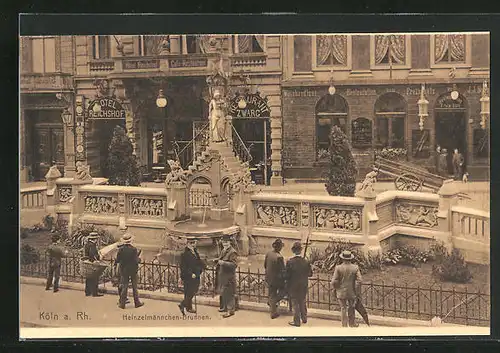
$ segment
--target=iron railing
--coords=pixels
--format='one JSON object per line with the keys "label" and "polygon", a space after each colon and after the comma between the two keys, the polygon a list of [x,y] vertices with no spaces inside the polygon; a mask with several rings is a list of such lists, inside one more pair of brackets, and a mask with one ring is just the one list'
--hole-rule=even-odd
{"label": "iron railing", "polygon": [[242,163],[251,162],[253,158],[250,152],[250,151],[245,144],[243,140],[232,123],[229,123],[231,127],[232,131],[232,142],[231,140],[233,150],[234,152],[239,158]]}
{"label": "iron railing", "polygon": [[207,123],[202,126],[202,128],[195,132],[193,139],[186,144],[181,148],[175,148],[176,153],[176,157],[181,166],[185,169],[194,162],[199,155],[204,151],[209,142],[209,123]]}
{"label": "iron railing", "polygon": [[[418,286],[400,285],[393,283],[383,283],[366,282],[361,285],[361,300],[369,314],[410,319],[429,320],[436,316],[442,317],[444,322],[469,325],[490,326],[490,295],[480,290],[473,291],[450,289],[444,289],[440,286],[427,288]],[[142,262],[139,267],[138,276],[139,289],[175,293],[182,293],[183,289],[178,265],[152,262]],[[236,273],[237,285],[237,293],[240,299],[248,301],[266,303],[268,298],[268,291],[264,271],[252,271],[239,268]],[[309,288],[307,298],[307,307],[333,311],[338,311],[339,307],[331,286],[331,282],[327,275],[318,273],[309,279]],[[80,259],[75,256],[63,258],[61,272],[61,278],[66,281],[83,283],[84,279],[80,274]],[[211,296],[217,296],[215,283],[216,271],[215,267],[209,267],[202,273],[198,295]],[[47,273],[47,257],[42,254],[38,262],[31,264],[21,264],[21,276],[45,277]],[[112,266],[113,260],[105,260],[110,264],[99,280],[105,286],[113,286],[117,284],[115,271]]]}

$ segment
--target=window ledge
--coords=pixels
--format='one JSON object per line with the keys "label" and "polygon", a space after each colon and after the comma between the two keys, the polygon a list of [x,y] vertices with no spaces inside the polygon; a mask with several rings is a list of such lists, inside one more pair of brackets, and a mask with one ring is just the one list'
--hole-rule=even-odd
{"label": "window ledge", "polygon": [[232,66],[262,66],[266,64],[267,57],[267,53],[261,52],[263,53],[240,53],[231,55],[230,59]]}
{"label": "window ledge", "polygon": [[114,69],[114,60],[112,59],[92,59],[89,63],[90,72],[91,71],[113,71]]}

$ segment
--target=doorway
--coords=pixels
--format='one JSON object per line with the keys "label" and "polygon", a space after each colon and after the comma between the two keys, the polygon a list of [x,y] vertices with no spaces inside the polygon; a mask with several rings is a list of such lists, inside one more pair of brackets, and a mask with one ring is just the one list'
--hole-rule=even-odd
{"label": "doorway", "polygon": [[253,180],[257,184],[264,184],[269,185],[271,174],[271,139],[270,118],[233,118],[232,123],[235,129],[250,152],[252,159],[250,166]]}
{"label": "doorway", "polygon": [[93,140],[97,142],[99,154],[98,153],[99,162],[98,164],[100,172],[100,176],[105,177],[109,176],[107,165],[110,144],[112,140],[113,136],[114,129],[116,126],[120,126],[125,129],[125,123],[119,120],[93,120],[94,127],[93,128],[94,132],[93,136]]}
{"label": "doorway", "polygon": [[467,165],[467,147],[465,111],[437,111],[435,120],[436,138],[436,146],[440,146],[442,150],[446,148],[448,153],[447,157],[448,173],[453,175],[453,165],[452,161],[454,149],[458,148],[459,151],[463,156],[465,160],[465,165]]}

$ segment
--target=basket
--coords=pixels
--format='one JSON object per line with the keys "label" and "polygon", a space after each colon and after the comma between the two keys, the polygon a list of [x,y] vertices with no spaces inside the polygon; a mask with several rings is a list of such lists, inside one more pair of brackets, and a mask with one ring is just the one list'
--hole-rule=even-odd
{"label": "basket", "polygon": [[107,267],[107,264],[98,261],[92,262],[88,260],[81,260],[80,265],[80,271],[81,275],[85,277],[85,278],[96,277],[100,276],[104,271]]}

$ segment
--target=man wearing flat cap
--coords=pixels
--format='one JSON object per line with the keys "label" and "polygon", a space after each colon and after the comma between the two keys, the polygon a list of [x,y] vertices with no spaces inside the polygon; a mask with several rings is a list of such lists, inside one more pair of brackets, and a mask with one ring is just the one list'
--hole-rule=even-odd
{"label": "man wearing flat cap", "polygon": [[118,251],[115,264],[119,265],[121,278],[120,279],[120,298],[118,306],[122,309],[125,309],[126,302],[129,282],[131,282],[132,286],[134,302],[136,308],[143,306],[145,304],[141,302],[140,303],[137,286],[137,277],[138,267],[140,260],[140,251],[132,245],[133,238],[130,233],[126,233],[121,239],[121,243],[123,244]]}
{"label": "man wearing flat cap", "polygon": [[219,291],[221,294],[222,304],[219,310],[220,312],[224,312],[223,318],[227,318],[233,316],[235,313],[236,305],[235,301],[236,289],[236,279],[237,257],[237,251],[232,247],[231,238],[228,234],[222,237],[222,242],[223,248],[219,257],[217,260],[217,279]]}
{"label": "man wearing flat cap", "polygon": [[294,314],[293,322],[289,322],[289,325],[299,327],[303,323],[307,323],[307,315],[306,298],[308,290],[308,278],[313,275],[311,266],[307,260],[301,256],[302,248],[301,243],[297,241],[293,244],[292,249],[294,256],[287,261],[286,268],[286,281],[289,295],[291,298]]}
{"label": "man wearing flat cap", "polygon": [[[92,232],[88,235],[87,240],[84,249],[84,259],[85,259],[91,262],[98,261],[100,260],[100,256],[97,248],[98,232]],[[85,295],[88,296],[98,297],[103,295],[98,293],[98,288],[99,276],[97,275],[86,278],[85,285]]]}
{"label": "man wearing flat cap", "polygon": [[356,264],[353,263],[354,257],[353,252],[346,250],[340,254],[341,264],[336,266],[332,280],[332,286],[336,292],[336,294],[341,310],[341,319],[343,327],[356,327],[355,320],[355,307],[357,298],[359,294],[359,288],[361,281],[361,276],[359,268]]}
{"label": "man wearing flat cap", "polygon": [[182,314],[185,315],[185,310],[191,313],[196,313],[192,306],[192,300],[199,288],[201,274],[205,268],[205,264],[201,259],[196,247],[197,243],[197,239],[187,239],[187,244],[183,253],[181,254],[180,263],[181,278],[184,286],[184,300],[179,304],[179,308]]}
{"label": "man wearing flat cap", "polygon": [[264,266],[265,267],[266,281],[268,286],[270,313],[271,319],[277,318],[279,315],[277,311],[277,305],[283,297],[284,285],[285,266],[284,259],[280,252],[283,248],[283,244],[282,240],[278,238],[272,243],[273,250],[266,254]]}
{"label": "man wearing flat cap", "polygon": [[54,293],[59,291],[60,268],[61,268],[62,257],[64,257],[67,255],[67,251],[60,245],[60,238],[59,234],[52,234],[52,242],[47,251],[49,261],[48,266],[48,270],[46,286],[46,290],[50,290],[53,282],[53,291]]}

